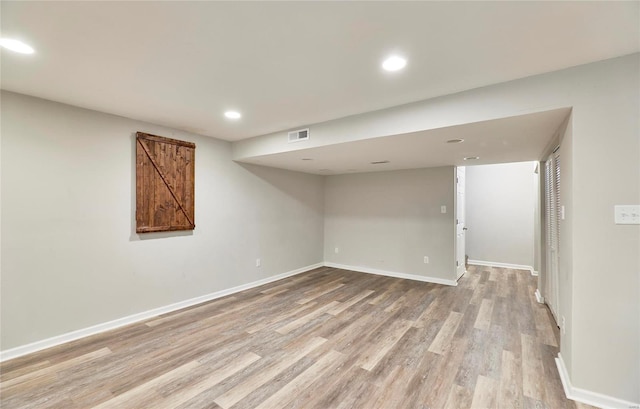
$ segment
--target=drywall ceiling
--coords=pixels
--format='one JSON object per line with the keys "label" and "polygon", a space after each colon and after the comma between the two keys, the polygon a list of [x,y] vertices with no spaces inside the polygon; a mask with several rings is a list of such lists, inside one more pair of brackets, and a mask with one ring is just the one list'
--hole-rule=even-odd
{"label": "drywall ceiling", "polygon": [[[286,169],[321,175],[330,175],[348,173],[382,171],[443,166],[464,166],[541,160],[544,152],[550,148],[557,131],[570,113],[570,107],[541,112],[399,135],[395,135],[261,156],[245,159],[241,162]],[[446,143],[455,138],[465,139],[462,143]],[[480,159],[464,161],[464,157],[476,157]],[[377,161],[390,161],[382,164],[371,164]]]}
{"label": "drywall ceiling", "polygon": [[[1,2],[2,36],[19,38],[35,47],[37,53],[27,56],[1,51],[1,85],[4,89],[185,130],[232,141],[434,97],[639,51],[639,2],[55,2]],[[380,61],[391,52],[403,54],[410,60],[405,70],[394,74],[381,71]],[[227,108],[241,110],[244,118],[233,123],[221,116]]]}

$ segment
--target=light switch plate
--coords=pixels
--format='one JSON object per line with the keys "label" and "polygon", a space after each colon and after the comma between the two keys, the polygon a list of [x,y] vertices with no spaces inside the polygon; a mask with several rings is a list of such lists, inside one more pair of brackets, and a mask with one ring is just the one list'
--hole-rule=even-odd
{"label": "light switch plate", "polygon": [[615,220],[615,224],[627,224],[625,225],[634,224],[640,224],[640,205],[615,205],[614,208]]}

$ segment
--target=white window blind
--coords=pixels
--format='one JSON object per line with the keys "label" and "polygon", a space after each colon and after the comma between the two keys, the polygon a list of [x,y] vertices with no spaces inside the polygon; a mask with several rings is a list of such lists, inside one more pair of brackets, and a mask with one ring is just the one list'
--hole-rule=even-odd
{"label": "white window blind", "polygon": [[553,234],[554,234],[555,248],[557,251],[559,248],[559,242],[560,220],[561,211],[560,198],[560,156],[556,155],[554,158],[554,182],[553,187],[554,195],[554,201],[555,215],[554,213],[555,224]]}
{"label": "white window blind", "polygon": [[551,249],[558,251],[559,246],[560,208],[560,155],[554,155],[547,160],[545,164],[545,199],[547,208],[546,217],[547,242]]}
{"label": "white window blind", "polygon": [[545,203],[546,207],[545,214],[546,238],[546,272],[547,278],[545,281],[545,299],[557,323],[559,315],[559,242],[561,213],[560,198],[560,155],[554,152],[545,163],[545,175],[544,179],[545,189]]}
{"label": "white window blind", "polygon": [[552,232],[553,230],[552,222],[553,208],[553,201],[552,196],[553,188],[552,183],[553,185],[551,174],[552,176],[551,165],[552,160],[551,158],[545,162],[545,200],[546,206],[545,217],[547,246],[553,248]]}

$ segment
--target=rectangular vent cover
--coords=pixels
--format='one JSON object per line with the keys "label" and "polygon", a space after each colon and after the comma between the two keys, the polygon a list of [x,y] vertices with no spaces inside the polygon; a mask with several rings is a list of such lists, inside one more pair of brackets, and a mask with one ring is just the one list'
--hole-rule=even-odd
{"label": "rectangular vent cover", "polygon": [[310,139],[309,138],[309,129],[307,128],[308,129],[303,129],[289,132],[288,135],[288,143],[301,141]]}

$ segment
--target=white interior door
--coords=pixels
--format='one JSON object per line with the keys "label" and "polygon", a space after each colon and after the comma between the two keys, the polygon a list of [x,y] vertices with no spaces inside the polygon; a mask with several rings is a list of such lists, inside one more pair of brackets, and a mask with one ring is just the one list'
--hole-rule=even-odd
{"label": "white interior door", "polygon": [[456,262],[457,278],[459,278],[466,272],[465,257],[466,253],[465,246],[466,235],[465,212],[465,167],[457,167],[456,170]]}
{"label": "white interior door", "polygon": [[554,154],[545,162],[545,191],[546,201],[545,221],[547,233],[546,236],[546,253],[547,257],[546,270],[547,275],[545,281],[545,299],[557,323],[559,315],[559,259],[560,255],[559,250],[560,192],[560,160],[559,155]]}

